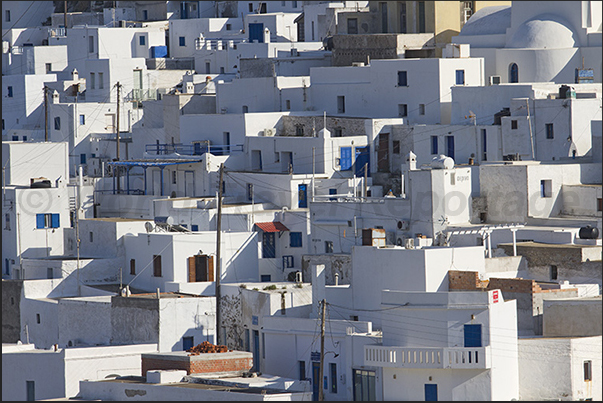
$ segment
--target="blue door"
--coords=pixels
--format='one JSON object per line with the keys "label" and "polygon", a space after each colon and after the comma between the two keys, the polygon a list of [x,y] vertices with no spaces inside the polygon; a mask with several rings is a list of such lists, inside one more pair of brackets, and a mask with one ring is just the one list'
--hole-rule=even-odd
{"label": "blue door", "polygon": [[367,147],[355,147],[355,175],[363,177],[365,173],[364,170],[366,164],[367,170],[367,176],[370,176],[370,157],[369,153],[370,147],[366,146]]}
{"label": "blue door", "polygon": [[259,372],[259,331],[254,329],[253,334],[253,366],[252,371],[257,372]]}
{"label": "blue door", "polygon": [[438,401],[437,394],[437,384],[425,384],[425,401]]}
{"label": "blue door", "polygon": [[482,324],[464,324],[464,347],[482,347]]}
{"label": "blue door", "polygon": [[319,380],[320,370],[320,363],[318,362],[312,362],[312,375],[313,397],[313,401],[318,401],[319,389],[321,385],[320,378]]}
{"label": "blue door", "polygon": [[258,43],[264,43],[263,36],[264,27],[263,23],[250,23],[249,26],[249,42],[253,43],[253,40],[258,40]]}
{"label": "blue door", "polygon": [[276,254],[275,253],[275,232],[263,232],[262,243],[262,258],[275,258]]}
{"label": "blue door", "polygon": [[307,208],[307,184],[299,184],[298,187],[298,207],[301,208]]}
{"label": "blue door", "polygon": [[446,142],[447,156],[453,159],[455,158],[454,153],[455,155],[454,136],[446,136]]}
{"label": "blue door", "polygon": [[342,171],[351,170],[352,166],[352,148],[350,147],[341,147],[340,150],[340,170]]}

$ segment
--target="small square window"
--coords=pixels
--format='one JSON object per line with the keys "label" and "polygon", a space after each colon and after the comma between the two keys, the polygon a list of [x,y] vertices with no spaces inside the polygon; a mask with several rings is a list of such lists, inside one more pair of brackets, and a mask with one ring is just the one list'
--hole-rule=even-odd
{"label": "small square window", "polygon": [[5,22],[10,22],[11,20],[11,15],[10,10],[5,10]]}
{"label": "small square window", "polygon": [[303,125],[296,125],[296,136],[304,136],[304,129]]}
{"label": "small square window", "polygon": [[93,243],[94,239],[93,232],[89,232],[89,238],[91,243]]}
{"label": "small square window", "polygon": [[302,233],[300,232],[290,232],[290,247],[302,247]]}
{"label": "small square window", "polygon": [[173,171],[172,174],[172,184],[177,184],[177,171]]}
{"label": "small square window", "polygon": [[226,30],[228,30],[228,31],[232,29],[231,24],[226,24]]}
{"label": "small square window", "polygon": [[335,128],[334,131],[334,133],[333,137],[342,137],[343,134],[342,129],[343,128]]}
{"label": "small square window", "polygon": [[553,280],[557,280],[558,278],[558,269],[556,265],[551,265],[550,268],[550,279]]}
{"label": "small square window", "polygon": [[408,113],[408,108],[407,104],[398,104],[398,111],[399,117],[406,117]]}
{"label": "small square window", "polygon": [[8,97],[13,97],[13,88],[12,86],[8,86],[7,91],[8,89]]}
{"label": "small square window", "polygon": [[40,324],[41,322],[41,318],[39,313],[37,314],[36,315],[36,320],[37,324]]}
{"label": "small square window", "polygon": [[179,39],[179,46],[186,46],[185,43],[185,38],[184,36],[180,36]]}
{"label": "small square window", "polygon": [[438,137],[436,136],[431,136],[431,154],[434,155],[438,154]]}
{"label": "small square window", "polygon": [[511,123],[511,128],[512,130],[516,130],[518,127],[518,121],[516,120],[512,120]]}
{"label": "small square window", "polygon": [[291,109],[291,102],[290,100],[286,100],[286,109],[289,110]]}
{"label": "small square window", "polygon": [[47,74],[51,72],[52,70],[52,63],[45,63],[46,72]]}
{"label": "small square window", "polygon": [[548,198],[552,197],[552,180],[541,180],[540,183],[541,197],[544,198]]}
{"label": "small square window", "polygon": [[140,35],[142,36],[139,36],[139,45],[141,46],[145,46],[146,44],[146,37],[144,35]]}
{"label": "small square window", "polygon": [[584,361],[584,380],[587,381],[592,381],[592,361],[588,360],[586,361]]}
{"label": "small square window", "polygon": [[325,253],[333,253],[333,241],[325,241]]}
{"label": "small square window", "polygon": [[393,140],[393,154],[400,154],[400,141],[398,140]]}
{"label": "small square window", "polygon": [[425,115],[426,108],[425,104],[419,104],[419,115]]}
{"label": "small square window", "polygon": [[597,211],[603,211],[603,198],[597,198]]}
{"label": "small square window", "polygon": [[464,85],[465,83],[465,74],[464,70],[456,70],[456,85]]}
{"label": "small square window", "polygon": [[398,86],[408,86],[407,77],[407,72],[405,71],[398,71]]}
{"label": "small square window", "polygon": [[290,255],[287,255],[283,256],[283,264],[284,268],[293,268],[294,266],[294,256]]}
{"label": "small square window", "polygon": [[271,275],[261,275],[261,282],[270,282],[271,280]]}
{"label": "small square window", "polygon": [[253,3],[248,3],[248,9],[251,14],[254,10],[253,9]]}
{"label": "small square window", "polygon": [[55,117],[54,120],[54,126],[55,130],[61,130],[61,124],[60,117]]}
{"label": "small square window", "polygon": [[546,139],[553,139],[554,137],[554,130],[553,123],[548,123],[545,125],[546,133]]}
{"label": "small square window", "polygon": [[162,266],[161,255],[153,255],[153,276],[156,277],[161,277],[162,275]]}
{"label": "small square window", "polygon": [[337,113],[345,113],[345,96],[337,96]]}
{"label": "small square window", "polygon": [[85,125],[85,115],[79,115],[80,125]]}
{"label": "small square window", "polygon": [[47,268],[47,279],[53,279],[54,277],[53,268]]}
{"label": "small square window", "polygon": [[136,263],[135,259],[130,259],[130,275],[135,275],[136,273]]}

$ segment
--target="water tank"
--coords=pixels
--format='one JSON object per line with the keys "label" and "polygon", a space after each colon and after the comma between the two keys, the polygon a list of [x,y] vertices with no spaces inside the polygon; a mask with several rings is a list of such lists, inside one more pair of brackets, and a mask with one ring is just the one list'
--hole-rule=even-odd
{"label": "water tank", "polygon": [[582,227],[580,228],[579,233],[579,238],[582,239],[597,239],[599,235],[599,231],[597,227],[593,227],[590,225],[586,225],[588,226]]}
{"label": "water tank", "polygon": [[454,167],[454,160],[451,158],[444,155],[440,155],[438,156],[433,158],[431,163],[431,167],[437,169],[453,169]]}

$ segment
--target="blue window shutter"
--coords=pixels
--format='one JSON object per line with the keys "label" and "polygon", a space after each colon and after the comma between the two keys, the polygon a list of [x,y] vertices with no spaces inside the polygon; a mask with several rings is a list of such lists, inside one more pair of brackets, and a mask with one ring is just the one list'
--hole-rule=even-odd
{"label": "blue window shutter", "polygon": [[482,329],[481,324],[464,324],[464,347],[482,347]]}
{"label": "blue window shutter", "polygon": [[80,163],[82,164],[86,164],[86,154],[82,153],[81,155],[80,153]]}
{"label": "blue window shutter", "polygon": [[36,214],[36,228],[39,229],[45,228],[45,219],[44,214]]}
{"label": "blue window shutter", "polygon": [[352,167],[352,151],[351,147],[341,147],[340,152],[340,170],[344,171],[345,170],[350,170]]}
{"label": "blue window shutter", "polygon": [[52,228],[56,228],[60,227],[60,218],[59,214],[52,214],[51,221],[51,226]]}

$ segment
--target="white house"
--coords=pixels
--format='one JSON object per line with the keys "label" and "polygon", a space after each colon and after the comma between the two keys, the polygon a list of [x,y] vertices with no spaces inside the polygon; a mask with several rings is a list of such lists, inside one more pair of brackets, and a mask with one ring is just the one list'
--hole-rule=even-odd
{"label": "white house", "polygon": [[502,83],[548,82],[563,83],[578,83],[577,70],[586,69],[584,76],[595,82],[601,82],[601,59],[602,55],[601,24],[601,1],[588,1],[579,3],[567,2],[558,2],[553,5],[532,1],[527,2],[513,2],[511,6],[500,6],[486,7],[479,10],[464,25],[459,35],[452,38],[452,42],[458,44],[470,44],[472,57],[483,57],[485,62],[484,71],[487,78],[494,77]]}
{"label": "white house", "polygon": [[21,268],[21,259],[25,257],[31,258],[64,255],[64,229],[71,227],[69,210],[70,196],[66,183],[68,179],[68,172],[66,171],[67,143],[37,143],[3,142],[3,161],[6,165],[5,176],[6,183],[3,187],[3,244],[2,248],[3,262],[3,277],[19,278],[20,273],[14,270]]}
{"label": "white house", "polygon": [[[8,1],[2,4],[2,31],[13,28],[35,27],[47,21],[47,19],[54,10],[54,5],[52,1],[44,1],[39,3],[34,3],[33,1]],[[36,8],[31,6],[36,4]]]}
{"label": "white house", "polygon": [[141,368],[141,353],[157,352],[157,344],[126,345],[120,346],[105,346],[47,349],[49,350],[36,349],[33,344],[2,344],[2,363],[3,367],[2,376],[2,399],[15,401],[34,400],[75,397],[79,392],[79,382],[84,379],[93,380],[101,380],[116,376],[139,375]]}
{"label": "white house", "polygon": [[[215,257],[216,251],[216,235],[214,231],[185,233],[173,232],[152,232],[125,236],[126,261],[130,270],[124,274],[124,283],[130,284],[139,289],[153,291],[157,289],[166,290],[166,283],[212,282],[217,278]],[[258,265],[257,260],[258,250],[255,232],[231,232],[223,234],[221,252],[221,281],[226,282],[249,281],[258,281]],[[205,285],[199,283],[199,290],[205,289]]]}
{"label": "white house", "polygon": [[409,123],[446,124],[451,122],[451,90],[456,86],[484,86],[483,65],[483,58],[429,58],[421,59],[372,60],[369,65],[345,67],[323,67],[310,69],[311,88],[311,104],[314,110],[322,110],[330,114],[373,117],[404,117]]}
{"label": "white house", "polygon": [[482,293],[460,292],[406,292],[385,289],[382,294],[381,312],[383,327],[383,340],[381,345],[368,345],[364,347],[366,365],[381,367],[382,377],[383,399],[420,400],[516,400],[520,397],[516,305],[516,300],[505,301],[498,289]]}
{"label": "white house", "polygon": [[3,100],[2,104],[3,136],[3,140],[26,140],[35,138],[39,140],[44,139],[45,132],[44,125],[44,91],[45,83],[56,81],[57,77],[56,74],[22,74],[18,75],[3,76],[2,89]]}
{"label": "white house", "polygon": [[601,381],[601,336],[589,337],[533,337],[519,338],[517,342],[518,350],[519,384],[519,400],[600,400],[602,396]]}

